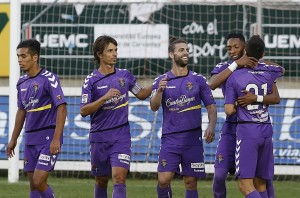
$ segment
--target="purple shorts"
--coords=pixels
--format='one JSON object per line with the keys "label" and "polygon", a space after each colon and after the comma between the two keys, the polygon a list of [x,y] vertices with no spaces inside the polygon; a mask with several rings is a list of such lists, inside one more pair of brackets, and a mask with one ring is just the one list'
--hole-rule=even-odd
{"label": "purple shorts", "polygon": [[272,137],[266,137],[268,138],[263,138],[241,139],[237,138],[236,147],[236,174],[239,179],[259,177],[265,179],[272,179],[274,175],[274,163],[273,148]]}
{"label": "purple shorts", "polygon": [[50,153],[50,149],[49,145],[25,145],[24,154],[24,169],[22,169],[26,172],[32,172],[36,169],[46,171],[48,172],[53,170],[58,157],[58,155],[51,155]]}
{"label": "purple shorts", "polygon": [[91,172],[93,176],[107,176],[111,174],[111,168],[114,167],[122,167],[128,170],[130,169],[130,163],[131,145],[131,141],[130,139],[126,139],[124,140],[118,140],[107,142],[92,142],[90,143],[91,165]]}
{"label": "purple shorts", "polygon": [[158,172],[171,172],[178,173],[179,171],[179,166],[181,163],[182,171],[182,175],[185,176],[189,176],[198,178],[202,177],[202,178],[206,176],[205,172],[204,155],[203,145],[196,145],[198,146],[192,145],[193,146],[187,145],[176,145],[162,144],[161,147],[159,155],[158,166]]}

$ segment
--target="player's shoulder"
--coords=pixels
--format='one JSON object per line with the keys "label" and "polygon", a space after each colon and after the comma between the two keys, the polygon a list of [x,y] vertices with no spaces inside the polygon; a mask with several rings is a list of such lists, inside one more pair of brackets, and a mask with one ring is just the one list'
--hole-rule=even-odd
{"label": "player's shoulder", "polygon": [[134,77],[132,73],[127,69],[125,69],[115,68],[116,74],[119,76],[130,77],[130,78]]}
{"label": "player's shoulder", "polygon": [[97,80],[97,79],[101,77],[99,76],[97,70],[94,70],[94,71],[87,75],[85,79],[83,84],[83,88],[86,88],[89,84],[93,84],[93,82]]}
{"label": "player's shoulder", "polygon": [[275,64],[263,62],[259,62],[257,69],[260,70],[274,72],[283,72],[284,68],[282,66]]}
{"label": "player's shoulder", "polygon": [[216,64],[215,68],[220,68],[226,66],[226,67],[230,65],[233,61],[231,60],[226,60],[228,61],[224,61]]}
{"label": "player's shoulder", "polygon": [[52,72],[45,69],[42,69],[40,73],[37,75],[41,78],[39,79],[42,79],[44,83],[50,83],[50,85],[54,88],[56,88],[59,84],[59,80],[58,75]]}
{"label": "player's shoulder", "polygon": [[26,73],[25,75],[20,76],[19,80],[18,78],[17,86],[21,85],[21,84],[29,79],[29,77]]}
{"label": "player's shoulder", "polygon": [[203,81],[201,80],[207,81],[206,77],[199,73],[193,71],[189,71],[191,77],[195,78],[197,80]]}

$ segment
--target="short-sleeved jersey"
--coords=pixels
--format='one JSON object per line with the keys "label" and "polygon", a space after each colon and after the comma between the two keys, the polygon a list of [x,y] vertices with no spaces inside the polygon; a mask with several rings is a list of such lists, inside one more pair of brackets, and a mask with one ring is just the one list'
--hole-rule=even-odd
{"label": "short-sleeved jersey", "polygon": [[[212,70],[211,75],[219,74],[220,73],[228,67],[233,61],[231,58],[230,60],[223,62],[220,63],[216,65],[214,69]],[[226,116],[226,122],[227,122],[231,123],[236,124],[237,120],[236,114],[232,114],[234,115]],[[222,89],[223,96],[225,96],[226,88],[226,84],[227,80],[225,81],[221,84],[221,91]],[[226,130],[225,132],[228,133],[226,132],[230,133],[234,133],[235,135],[235,131]]]}
{"label": "short-sleeved jersey", "polygon": [[128,92],[130,91],[134,94],[136,94],[142,89],[136,84],[136,79],[128,70],[124,69],[118,69],[116,67],[114,72],[106,75],[101,74],[98,70],[94,70],[91,74],[87,76],[82,87],[81,107],[97,100],[103,96],[112,88],[118,89],[122,94],[118,97],[114,97],[108,100],[96,111],[90,115],[91,122],[90,135],[90,141],[95,142],[102,142],[125,138],[130,138],[130,133],[128,119],[128,104],[129,96]]}
{"label": "short-sleeved jersey", "polygon": [[18,98],[18,108],[26,110],[25,135],[25,144],[35,145],[38,144],[43,144],[47,142],[52,140],[55,126],[56,124],[56,116],[57,112],[56,110],[58,106],[66,102],[65,97],[62,91],[59,79],[57,75],[43,68],[36,76],[32,77],[25,75],[21,76],[17,84]]}
{"label": "short-sleeved jersey", "polygon": [[[207,106],[215,103],[211,90],[203,76],[191,71],[190,70],[186,76],[174,76],[171,71],[170,71],[155,79],[152,88],[152,96],[158,88],[161,79],[167,77],[167,82],[166,87],[163,92],[162,98],[163,120],[162,132],[162,136],[173,134],[177,134],[176,138],[180,133],[184,136],[188,136],[196,131],[201,132],[197,135],[202,134],[201,126],[202,122],[201,107],[201,103]],[[177,138],[177,144],[180,145],[182,140],[181,138]],[[191,144],[196,140],[190,140]],[[192,133],[188,133],[189,130]]]}
{"label": "short-sleeved jersey", "polygon": [[[282,76],[282,68],[278,66],[268,65],[264,63],[260,63],[253,69],[245,68],[237,70],[228,78],[226,86],[225,104],[235,104],[237,98],[243,95],[242,90],[247,90],[251,92],[256,95],[266,95],[272,93],[272,89],[274,82],[278,77]],[[258,128],[260,124],[270,124],[270,118],[268,110],[268,105],[260,103],[254,103],[244,107],[237,105],[237,117],[238,125],[243,124],[243,128],[248,125],[252,127],[257,125]],[[244,137],[250,136],[251,137],[268,137],[273,135],[271,131],[252,130],[243,134],[237,129],[237,136],[240,137],[241,135]]]}

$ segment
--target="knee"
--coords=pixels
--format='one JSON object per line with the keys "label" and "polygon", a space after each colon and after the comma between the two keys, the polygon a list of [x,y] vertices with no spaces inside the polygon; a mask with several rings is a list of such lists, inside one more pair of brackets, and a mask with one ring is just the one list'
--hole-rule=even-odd
{"label": "knee", "polygon": [[170,185],[171,181],[171,179],[164,177],[159,177],[158,180],[158,184],[160,188],[166,188]]}
{"label": "knee", "polygon": [[184,180],[186,190],[193,190],[197,189],[197,178],[191,177],[185,177]]}
{"label": "knee", "polygon": [[39,178],[35,178],[32,180],[32,184],[31,185],[33,189],[37,189],[39,191],[43,191],[42,186],[43,183],[42,180],[39,179]]}
{"label": "knee", "polygon": [[107,188],[108,184],[108,182],[109,178],[107,177],[102,177],[104,176],[100,177],[96,177],[95,180],[97,186],[101,188]]}
{"label": "knee", "polygon": [[126,182],[126,178],[127,174],[123,174],[119,173],[118,174],[114,174],[113,176],[113,180],[114,184],[125,184]]}

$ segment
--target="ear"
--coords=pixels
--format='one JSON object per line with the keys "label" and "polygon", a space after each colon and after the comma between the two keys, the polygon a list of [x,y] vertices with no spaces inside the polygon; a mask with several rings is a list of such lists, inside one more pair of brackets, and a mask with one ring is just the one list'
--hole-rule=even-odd
{"label": "ear", "polygon": [[169,56],[172,60],[174,58],[174,54],[171,52],[169,52]]}
{"label": "ear", "polygon": [[33,56],[33,60],[34,62],[38,62],[38,54],[34,54]]}
{"label": "ear", "polygon": [[101,55],[98,51],[97,54],[97,56],[101,58],[102,58],[102,53]]}

